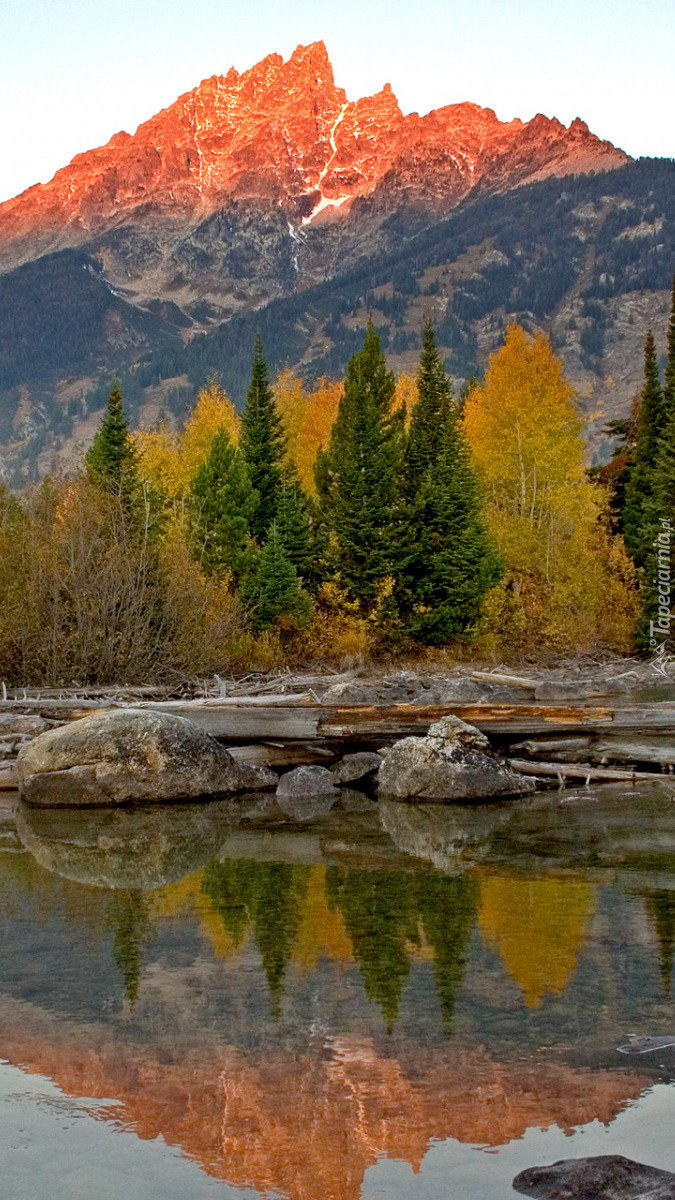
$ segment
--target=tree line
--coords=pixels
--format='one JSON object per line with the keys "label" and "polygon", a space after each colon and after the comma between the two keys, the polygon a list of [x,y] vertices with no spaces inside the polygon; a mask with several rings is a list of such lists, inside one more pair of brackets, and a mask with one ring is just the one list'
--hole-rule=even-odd
{"label": "tree line", "polygon": [[510,325],[502,348],[492,355],[484,380],[454,395],[430,320],[425,321],[418,374],[394,377],[370,322],[341,382],[321,381],[310,393],[289,370],[271,382],[260,337],[256,340],[247,399],[240,417],[217,381],[209,381],[181,430],[165,424],[131,433],[120,386],[112,384],[104,417],[79,472],[67,479],[49,479],[22,496],[0,491],[0,594],[0,672],[9,683],[111,681],[205,674],[252,664],[271,667],[285,661],[338,661],[374,653],[465,654],[518,658],[631,648],[638,609],[637,574],[608,501],[607,486],[587,476],[582,422],[572,389],[546,337]]}

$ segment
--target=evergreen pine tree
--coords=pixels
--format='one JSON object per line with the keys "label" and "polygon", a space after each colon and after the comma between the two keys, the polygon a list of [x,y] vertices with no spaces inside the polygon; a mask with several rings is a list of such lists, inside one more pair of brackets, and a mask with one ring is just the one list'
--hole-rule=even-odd
{"label": "evergreen pine tree", "polygon": [[449,422],[452,399],[452,386],[437,348],[431,319],[427,317],[424,325],[422,349],[418,373],[418,400],[412,411],[405,457],[406,486],[409,494],[413,496],[417,493],[428,469],[437,460],[445,431]]}
{"label": "evergreen pine tree", "polygon": [[633,466],[626,486],[623,519],[624,536],[627,548],[638,568],[645,568],[650,556],[657,516],[655,498],[657,461],[665,431],[664,397],[660,382],[654,339],[650,329],[646,338],[644,360],[645,380],[637,420],[637,432]]}
{"label": "evergreen pine tree", "polygon": [[432,324],[427,321],[418,380],[419,400],[413,412],[406,459],[408,492],[412,510],[413,551],[408,568],[405,601],[401,602],[407,613],[407,631],[423,643],[441,645],[452,638],[466,636],[475,628],[487,590],[500,578],[501,565],[496,548],[484,522],[482,500],[459,419],[459,413],[452,401],[452,390],[436,345]]}
{"label": "evergreen pine tree", "polygon": [[244,587],[244,600],[251,607],[253,623],[257,629],[268,629],[275,626],[283,630],[303,628],[310,622],[312,609],[310,598],[302,587],[295,567],[287,551],[277,524],[273,522],[266,541],[259,555],[256,571]]}
{"label": "evergreen pine tree", "polygon": [[114,379],[108,397],[106,414],[86,455],[86,462],[92,479],[105,491],[122,492],[130,481],[130,477],[135,476],[135,458],[129,435],[129,426],[124,410],[123,395],[118,381]]}
{"label": "evergreen pine tree", "polygon": [[398,577],[406,559],[405,514],[400,495],[404,438],[404,412],[392,408],[395,386],[393,374],[388,371],[377,334],[369,322],[363,346],[349,361],[344,390],[328,448],[317,456],[315,475],[322,516],[332,541],[332,567],[335,575],[352,600],[359,601],[367,612],[375,607],[380,598],[384,579]]}
{"label": "evergreen pine tree", "polygon": [[675,529],[675,277],[674,277],[671,309],[668,333],[667,356],[663,393],[663,404],[665,415],[663,435],[661,439],[657,457],[656,486],[661,517],[668,519]]}
{"label": "evergreen pine tree", "polygon": [[215,576],[231,572],[236,581],[246,568],[250,554],[247,543],[250,521],[256,506],[256,495],[251,485],[246,466],[241,453],[233,443],[224,427],[213,438],[208,459],[199,469],[191,484],[188,500],[188,508],[194,554],[206,572]]}
{"label": "evergreen pine tree", "polygon": [[283,466],[281,474],[281,485],[278,499],[276,524],[287,555],[301,577],[305,578],[311,567],[312,525],[308,498],[303,491],[294,466],[288,463]]}
{"label": "evergreen pine tree", "polygon": [[669,421],[675,412],[675,274],[673,280],[671,299],[671,307],[667,340],[667,357],[664,380],[664,405]]}
{"label": "evergreen pine tree", "polygon": [[272,390],[269,382],[267,365],[263,355],[262,340],[258,334],[255,343],[251,378],[241,424],[240,447],[248,470],[250,481],[258,497],[256,509],[252,516],[250,525],[251,531],[261,545],[272,522],[276,517],[282,478],[281,463],[284,455],[285,443],[281,418],[277,411]]}

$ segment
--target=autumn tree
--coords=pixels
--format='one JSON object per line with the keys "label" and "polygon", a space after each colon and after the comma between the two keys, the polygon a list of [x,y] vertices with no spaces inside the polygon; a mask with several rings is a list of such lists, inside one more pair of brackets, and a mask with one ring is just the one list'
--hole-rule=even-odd
{"label": "autumn tree", "polygon": [[401,500],[401,475],[404,446],[404,412],[392,409],[395,386],[393,374],[388,370],[373,326],[369,323],[363,346],[349,361],[344,390],[327,450],[318,453],[315,476],[322,517],[330,534],[332,547],[332,571],[351,599],[357,601],[365,611],[372,611],[377,605],[388,580],[395,579],[401,570],[408,547],[401,542],[406,520]]}
{"label": "autumn tree", "polygon": [[140,476],[146,485],[165,495],[179,510],[199,469],[206,461],[210,453],[213,439],[224,428],[233,444],[237,444],[239,436],[239,421],[232,402],[217,381],[212,379],[199,391],[196,404],[188,416],[182,430],[172,430],[165,424],[153,429],[140,429],[131,434]]}
{"label": "autumn tree", "polygon": [[258,334],[255,343],[251,379],[241,423],[240,445],[253,487],[258,497],[256,509],[251,520],[251,530],[261,545],[276,515],[281,483],[281,466],[284,456],[285,448],[282,422],[276,408],[273,392],[269,382],[267,365],[263,354],[262,341]]}
{"label": "autumn tree", "polygon": [[299,482],[305,493],[311,496],[315,494],[314,465],[319,450],[327,447],[344,388],[343,381],[331,381],[321,378],[312,391],[306,392],[300,379],[288,369],[280,373],[274,385],[275,401],[282,420],[286,444],[287,460],[296,467]]}
{"label": "autumn tree", "polygon": [[473,389],[466,403],[464,425],[487,500],[486,516],[507,568],[503,583],[487,597],[495,645],[515,649],[592,649],[600,643],[626,649],[632,636],[635,614],[632,570],[621,541],[608,535],[605,493],[586,478],[583,424],[571,388],[545,334],[528,335],[520,326],[510,325],[503,348],[491,356],[484,384]]}
{"label": "autumn tree", "polygon": [[199,468],[191,484],[188,503],[191,543],[195,556],[207,573],[221,576],[230,573],[236,581],[241,575],[250,557],[248,537],[251,520],[257,501],[242,454],[232,443],[226,429],[221,428],[213,438],[208,459]]}

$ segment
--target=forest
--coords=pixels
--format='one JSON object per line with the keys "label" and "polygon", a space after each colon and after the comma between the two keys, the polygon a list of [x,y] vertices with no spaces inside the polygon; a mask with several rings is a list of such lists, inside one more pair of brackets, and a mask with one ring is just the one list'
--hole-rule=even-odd
{"label": "forest", "polygon": [[[77,472],[14,492],[5,484],[0,492],[0,673],[7,685],[155,681],[301,663],[339,664],[405,655],[442,663],[460,658],[542,661],[654,649],[654,625],[664,592],[658,532],[675,522],[675,283],[663,380],[650,330],[645,343],[644,388],[629,420],[612,424],[617,451],[608,467],[588,473],[583,421],[574,393],[546,336],[511,323],[481,382],[473,380],[456,396],[430,318],[425,319],[417,374],[393,375],[371,322],[340,381],[321,380],[309,386],[287,368],[271,381],[261,336],[255,342],[246,403],[240,416],[219,381],[208,379],[181,428],[164,421],[131,432],[120,383],[113,381],[97,434]],[[655,640],[670,645],[669,621]]]}

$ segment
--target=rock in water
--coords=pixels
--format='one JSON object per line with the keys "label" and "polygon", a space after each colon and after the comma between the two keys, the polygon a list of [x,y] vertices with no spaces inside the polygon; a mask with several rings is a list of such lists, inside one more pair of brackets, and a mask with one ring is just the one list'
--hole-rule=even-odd
{"label": "rock in water", "polygon": [[384,758],[376,752],[361,751],[346,755],[330,769],[335,783],[342,784],[362,779],[379,770]]}
{"label": "rock in water", "polygon": [[523,1194],[542,1200],[675,1200],[675,1174],[633,1161],[619,1155],[605,1155],[574,1160],[561,1160],[549,1166],[528,1168],[514,1178],[512,1187]]}
{"label": "rock in water", "polygon": [[378,784],[381,793],[400,798],[421,798],[437,801],[457,801],[487,798],[496,796],[530,794],[536,790],[536,783],[531,779],[518,774],[504,765],[492,751],[487,738],[477,729],[454,716],[448,716],[431,726],[426,737],[408,737],[395,744],[379,771]]}
{"label": "rock in water", "polygon": [[279,781],[276,794],[281,797],[300,799],[324,796],[337,798],[338,793],[332,773],[326,768],[314,765],[303,765],[284,774]]}
{"label": "rock in water", "polygon": [[212,738],[186,719],[177,715],[136,709],[120,709],[92,715],[41,734],[21,750],[16,764],[20,791],[27,802],[45,807],[68,806],[100,806],[136,801],[162,801],[203,796],[267,790],[277,786],[277,776],[265,768],[235,762],[231,755]]}

